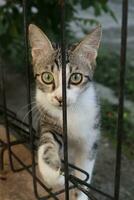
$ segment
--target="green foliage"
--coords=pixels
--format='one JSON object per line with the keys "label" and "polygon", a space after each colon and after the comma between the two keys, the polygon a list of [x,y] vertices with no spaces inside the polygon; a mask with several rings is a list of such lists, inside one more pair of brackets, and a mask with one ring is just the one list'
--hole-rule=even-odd
{"label": "green foliage", "polygon": [[[102,128],[102,132],[104,135],[104,136],[109,138],[113,143],[114,145],[116,142],[117,134],[116,129],[117,131],[117,124],[118,110],[118,106],[116,105],[112,105],[106,101],[102,101],[101,106]],[[124,111],[124,132],[122,133],[123,135],[123,150],[125,154],[131,158],[134,158],[134,150],[133,152],[134,146],[134,142],[133,144],[134,138],[134,133],[133,135],[134,129],[134,125],[132,122],[131,116],[130,112],[126,109]],[[131,118],[131,122],[130,120]]]}
{"label": "green foliage", "polygon": [[[118,95],[118,91],[119,89],[118,85],[119,79],[119,75],[120,59],[118,55],[112,52],[111,54],[109,53],[110,54],[102,53],[98,58],[98,62],[97,60],[98,65],[96,69],[95,75],[95,79],[96,81],[105,85],[113,89],[114,90],[116,95]],[[134,81],[134,70],[133,65],[132,67],[130,63],[127,63],[126,77],[125,80],[125,97],[133,101],[134,101],[134,86],[133,88]]]}
{"label": "green foliage", "polygon": [[[111,88],[115,93],[117,96],[118,92],[119,72],[120,60],[119,56],[117,54],[111,53],[102,52],[98,58],[97,64],[98,62],[98,64],[96,68],[95,77],[94,77],[96,81]],[[116,134],[118,111],[118,106],[116,105],[112,105],[106,101],[102,101],[101,106],[102,126],[102,133],[111,140],[115,146],[116,143]],[[134,142],[133,144],[134,138],[134,128],[133,119],[131,113],[126,108],[124,111],[124,123],[123,144],[123,150],[125,154],[131,158],[134,158],[134,150],[133,152],[134,146]],[[134,89],[133,85],[134,77],[134,69],[131,65],[131,64],[127,63],[126,77],[125,82],[125,97],[130,100],[134,101]]]}
{"label": "green foliage", "polygon": [[[23,17],[22,4],[22,0],[6,0],[4,5],[0,7],[0,42],[1,40],[0,47],[0,52],[2,56],[4,56],[9,63],[13,63],[15,66],[22,65],[24,58],[24,53],[23,30]],[[47,34],[51,39],[59,40],[60,34],[60,4],[63,0],[34,0],[30,1],[26,1],[29,3],[28,8],[28,23],[34,23],[41,27]],[[69,27],[69,22],[73,20],[82,20],[80,19],[76,19],[75,14],[77,11],[77,4],[81,5],[82,9],[86,9],[91,6],[94,10],[94,14],[98,16],[98,15],[102,14],[102,11],[107,12],[113,17],[114,16],[107,4],[108,0],[68,0],[66,4],[66,35],[69,39],[72,36]],[[94,19],[90,21],[94,23]],[[89,20],[86,20],[86,24],[87,22]]]}

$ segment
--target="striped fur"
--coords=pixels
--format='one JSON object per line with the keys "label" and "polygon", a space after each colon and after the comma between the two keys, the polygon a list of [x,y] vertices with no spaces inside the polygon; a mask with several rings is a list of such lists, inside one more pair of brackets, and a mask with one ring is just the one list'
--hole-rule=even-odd
{"label": "striped fur", "polygon": [[[89,172],[90,177],[89,182],[91,181],[92,173],[95,161],[96,149],[100,134],[99,125],[99,107],[92,79],[94,71],[94,67],[101,36],[101,28],[99,26],[90,34],[81,41],[75,48],[67,50],[66,55],[66,71],[67,89],[66,87],[67,95],[67,114],[68,133],[69,155],[69,162],[75,164],[79,167]],[[30,25],[29,30],[29,39],[31,48],[33,64],[33,69],[36,80],[36,100],[40,115],[39,130],[40,138],[38,152],[38,162],[40,171],[45,182],[48,186],[53,187],[58,184],[64,184],[64,178],[61,173],[62,169],[62,164],[61,159],[63,159],[63,137],[62,112],[62,71],[61,52],[60,48],[55,49],[47,37],[39,28],[34,25]],[[87,198],[84,194],[80,193],[77,198],[77,200],[87,200]],[[82,174],[77,171],[75,173],[78,178],[83,178]]]}

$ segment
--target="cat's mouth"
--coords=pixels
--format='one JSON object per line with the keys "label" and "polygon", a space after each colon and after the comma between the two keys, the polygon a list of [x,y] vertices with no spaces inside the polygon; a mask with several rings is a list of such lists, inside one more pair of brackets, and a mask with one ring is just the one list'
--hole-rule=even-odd
{"label": "cat's mouth", "polygon": [[62,101],[60,104],[59,102],[59,107],[61,107],[62,109],[63,103]]}
{"label": "cat's mouth", "polygon": [[63,103],[62,103],[58,105],[58,107],[60,110],[63,109]]}
{"label": "cat's mouth", "polygon": [[[61,110],[63,109],[63,103],[61,103],[56,106],[57,107]],[[67,103],[66,106],[67,107],[68,107]]]}

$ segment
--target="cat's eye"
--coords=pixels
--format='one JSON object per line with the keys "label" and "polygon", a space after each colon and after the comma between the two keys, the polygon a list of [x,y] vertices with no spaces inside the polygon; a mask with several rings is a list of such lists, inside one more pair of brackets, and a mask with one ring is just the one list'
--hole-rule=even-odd
{"label": "cat's eye", "polygon": [[42,73],[42,77],[41,75],[42,81],[46,84],[52,84],[54,82],[54,78],[52,74],[53,73],[47,72]]}
{"label": "cat's eye", "polygon": [[70,83],[76,85],[81,83],[83,79],[83,75],[80,73],[73,73],[70,78]]}

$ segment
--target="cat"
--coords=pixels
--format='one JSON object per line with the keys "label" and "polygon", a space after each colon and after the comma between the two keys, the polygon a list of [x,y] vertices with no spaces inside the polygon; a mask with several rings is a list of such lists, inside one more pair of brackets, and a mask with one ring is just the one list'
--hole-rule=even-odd
{"label": "cat", "polygon": [[[90,183],[94,166],[96,154],[96,149],[100,135],[99,121],[100,115],[100,110],[95,91],[94,85],[92,81],[95,67],[97,54],[101,38],[101,26],[99,25],[77,45],[73,48],[68,49],[66,53],[67,60],[66,63],[66,77],[67,81],[66,85],[67,95],[67,111],[68,133],[69,163],[73,163],[80,168],[88,172],[90,177],[87,183]],[[47,37],[40,28],[33,24],[29,24],[29,42],[31,50],[33,70],[36,81],[36,102],[40,115],[39,130],[40,138],[38,150],[38,163],[40,172],[46,184],[50,187],[54,187],[58,184],[64,184],[64,178],[61,173],[62,166],[61,162],[63,147],[63,142],[62,137],[63,133],[62,128],[62,102],[63,104],[62,95],[62,70],[61,51],[60,47],[55,48]],[[76,200],[88,200],[87,196],[81,192],[78,196]],[[84,178],[83,174],[77,171],[76,170],[75,175],[80,178]]]}

